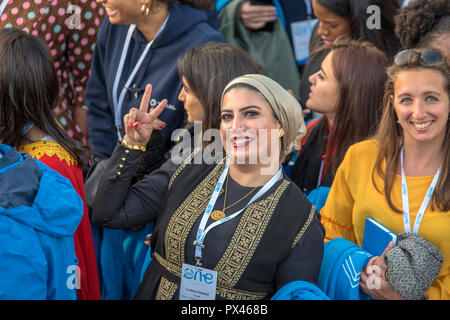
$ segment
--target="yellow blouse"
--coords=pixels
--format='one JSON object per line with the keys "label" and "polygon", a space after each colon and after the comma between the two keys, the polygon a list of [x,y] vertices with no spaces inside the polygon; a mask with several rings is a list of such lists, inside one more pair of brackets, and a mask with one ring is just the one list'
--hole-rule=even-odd
{"label": "yellow blouse", "polygon": [[[326,204],[321,210],[322,220],[326,230],[326,241],[339,237],[343,237],[362,246],[364,227],[366,217],[372,217],[393,231],[398,234],[404,232],[403,215],[395,212],[390,208],[383,193],[377,191],[372,181],[372,174],[378,151],[378,142],[374,140],[368,140],[355,144],[349,148],[342,163],[336,173]],[[430,299],[450,300],[450,211],[432,211],[428,205],[420,226],[419,234],[440,249],[445,259],[435,282],[426,292]],[[417,213],[432,180],[433,176],[423,177],[406,177],[408,189],[410,214],[411,231],[415,220]],[[394,180],[391,199],[396,208],[402,209],[401,186],[401,176],[397,175]],[[383,179],[375,174],[375,180],[378,186],[383,186]]]}

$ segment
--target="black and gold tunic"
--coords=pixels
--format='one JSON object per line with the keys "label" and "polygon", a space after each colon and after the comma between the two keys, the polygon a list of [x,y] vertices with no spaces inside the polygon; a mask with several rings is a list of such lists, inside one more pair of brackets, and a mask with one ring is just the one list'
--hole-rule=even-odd
{"label": "black and gold tunic", "polygon": [[[269,298],[284,285],[292,281],[301,280],[316,283],[323,254],[324,231],[318,214],[295,184],[287,178],[282,178],[258,200],[247,208],[237,217],[211,230],[205,239],[202,259],[203,267],[216,270],[218,275],[216,298],[245,300]],[[151,239],[152,261],[136,294],[136,299],[178,299],[182,263],[195,264],[193,244],[200,221],[224,167],[224,161],[218,164],[184,164],[177,166],[169,161],[145,179],[131,186],[129,181],[134,171],[134,163],[139,160],[139,152],[119,146],[115,150],[100,184],[94,211],[94,222],[104,227],[125,228],[155,220],[155,226]],[[227,204],[239,199],[251,189],[240,185],[229,177]],[[229,215],[243,208],[246,204],[240,203],[225,212]],[[224,195],[222,191],[214,207],[222,210]]]}

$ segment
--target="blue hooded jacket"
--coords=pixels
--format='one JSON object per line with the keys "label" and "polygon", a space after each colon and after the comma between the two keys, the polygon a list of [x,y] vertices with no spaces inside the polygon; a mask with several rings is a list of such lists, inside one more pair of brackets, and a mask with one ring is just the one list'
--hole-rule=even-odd
{"label": "blue hooded jacket", "polygon": [[333,300],[372,300],[372,298],[360,290],[360,273],[366,266],[372,255],[347,239],[343,238],[336,238],[325,243],[324,250],[324,254],[318,280],[318,287],[329,297]]}
{"label": "blue hooded jacket", "polygon": [[[127,89],[121,110],[121,121],[130,108],[135,107],[139,108],[146,84],[152,84],[153,88],[150,106],[154,107],[164,99],[168,99],[168,104],[159,118],[168,125],[162,130],[166,140],[170,141],[172,131],[181,126],[185,114],[183,105],[177,98],[182,86],[178,73],[178,59],[189,49],[200,46],[208,42],[223,42],[224,38],[219,32],[209,25],[207,12],[175,3],[172,7],[165,28],[154,40],[140,68]],[[91,68],[91,75],[87,85],[85,98],[88,108],[89,140],[94,150],[107,156],[111,155],[117,141],[117,133],[114,120],[113,87],[128,30],[130,25],[112,25],[107,16],[100,27],[94,53]],[[146,46],[148,42],[142,33],[136,28],[133,33],[121,77],[119,82],[117,95],[119,95]],[[124,129],[122,124],[122,136]]]}
{"label": "blue hooded jacket", "polygon": [[15,148],[6,145],[0,144],[0,281],[0,299],[18,299],[22,300],[35,299],[56,299],[73,300],[77,299],[76,287],[77,283],[75,274],[78,262],[75,253],[73,236],[81,220],[83,212],[83,203],[68,179],[38,161],[25,154],[18,153]]}

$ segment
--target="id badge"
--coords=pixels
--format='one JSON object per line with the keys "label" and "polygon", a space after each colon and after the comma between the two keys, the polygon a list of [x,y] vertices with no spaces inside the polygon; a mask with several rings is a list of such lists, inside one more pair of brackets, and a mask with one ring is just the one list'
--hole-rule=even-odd
{"label": "id badge", "polygon": [[187,264],[182,264],[182,272],[180,288],[180,293],[179,300],[215,300],[216,293],[217,279],[217,271],[199,267],[193,265]]}
{"label": "id badge", "polygon": [[302,65],[306,63],[308,59],[309,53],[309,44],[313,28],[319,19],[307,19],[309,20],[299,21],[291,23],[291,29],[292,41],[294,48],[295,58],[298,65]]}

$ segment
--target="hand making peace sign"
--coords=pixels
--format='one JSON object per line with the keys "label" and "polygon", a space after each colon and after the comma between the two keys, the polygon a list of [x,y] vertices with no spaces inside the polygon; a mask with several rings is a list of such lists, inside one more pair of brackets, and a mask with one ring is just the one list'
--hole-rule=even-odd
{"label": "hand making peace sign", "polygon": [[166,99],[163,99],[156,108],[151,108],[147,111],[151,97],[152,89],[152,84],[147,84],[139,109],[135,108],[131,108],[128,114],[124,115],[124,123],[126,127],[126,134],[124,138],[127,144],[145,146],[149,140],[153,130],[158,117],[164,109],[168,102]]}

